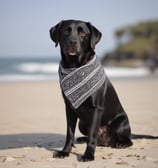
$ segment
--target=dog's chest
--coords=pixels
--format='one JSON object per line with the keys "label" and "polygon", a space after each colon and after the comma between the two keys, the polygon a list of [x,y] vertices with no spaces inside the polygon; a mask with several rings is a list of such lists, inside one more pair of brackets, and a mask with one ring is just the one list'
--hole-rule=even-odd
{"label": "dog's chest", "polygon": [[91,97],[89,97],[80,107],[74,110],[74,111],[77,115],[80,120],[87,121],[90,119],[93,114],[94,110],[91,99]]}

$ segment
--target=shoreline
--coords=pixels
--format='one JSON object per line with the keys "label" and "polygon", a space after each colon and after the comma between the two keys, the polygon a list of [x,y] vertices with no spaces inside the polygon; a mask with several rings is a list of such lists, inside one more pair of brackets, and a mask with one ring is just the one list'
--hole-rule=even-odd
{"label": "shoreline", "polygon": [[[144,76],[137,76],[121,77],[109,77],[109,75],[106,76],[110,79],[110,81],[134,81],[132,80],[137,81],[152,80],[158,80],[158,75],[157,73],[155,74],[151,74]],[[35,80],[37,79],[33,80],[23,81],[24,80],[14,81],[0,81],[0,85],[11,84],[19,84],[17,83],[22,84],[37,83],[37,84],[40,83],[48,83],[59,82],[58,76],[53,79],[47,79]]]}

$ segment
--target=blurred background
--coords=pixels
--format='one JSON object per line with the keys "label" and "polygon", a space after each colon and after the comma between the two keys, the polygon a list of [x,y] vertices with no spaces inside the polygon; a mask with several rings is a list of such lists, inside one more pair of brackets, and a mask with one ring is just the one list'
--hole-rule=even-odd
{"label": "blurred background", "polygon": [[153,76],[157,78],[158,56],[158,1],[154,0],[134,0],[130,1],[124,0],[120,0],[117,2],[114,0],[93,0],[81,1],[69,0],[65,1],[59,0],[29,0],[25,1],[19,0],[0,0],[0,78],[0,82],[29,81],[53,80],[58,78],[57,72],[60,59],[60,49],[55,47],[54,43],[50,40],[49,33],[49,29],[60,21],[68,19],[74,19],[88,21],[90,22],[102,32],[102,38],[96,47],[96,52],[105,66],[107,74],[112,78],[124,78]]}

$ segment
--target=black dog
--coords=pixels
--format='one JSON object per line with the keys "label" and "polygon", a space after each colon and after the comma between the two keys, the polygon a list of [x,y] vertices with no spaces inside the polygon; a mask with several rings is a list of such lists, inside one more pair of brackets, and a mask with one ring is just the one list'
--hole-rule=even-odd
{"label": "black dog", "polygon": [[[71,102],[67,97],[62,88],[63,97],[65,102],[66,107],[67,127],[67,133],[66,142],[63,150],[55,153],[54,157],[64,158],[64,157],[68,156],[74,144],[74,136],[76,124],[78,118],[80,119],[79,128],[82,133],[87,136],[87,147],[84,154],[81,159],[83,161],[89,161],[94,160],[94,156],[96,145],[106,146],[110,146],[114,148],[123,148],[128,147],[132,145],[131,139],[131,131],[128,118],[111,83],[110,82],[107,77],[106,78],[100,87],[87,98],[82,103],[79,107],[74,107]],[[92,25],[88,22],[79,21],[73,20],[65,20],[67,21],[62,21],[52,28],[50,29],[50,33],[51,39],[56,43],[56,47],[60,43],[61,53],[61,67],[67,70],[71,70],[79,68],[87,64],[94,59],[95,55],[94,49],[96,44],[98,43],[101,37],[101,33]],[[67,81],[69,84],[73,81]],[[94,78],[97,76],[95,74]]]}

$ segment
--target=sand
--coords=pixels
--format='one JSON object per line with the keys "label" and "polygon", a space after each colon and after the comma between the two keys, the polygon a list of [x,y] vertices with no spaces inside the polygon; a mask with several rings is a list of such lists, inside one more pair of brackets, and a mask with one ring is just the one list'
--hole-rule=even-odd
{"label": "sand", "polygon": [[[69,158],[61,159],[52,158],[53,152],[62,148],[65,142],[66,124],[64,106],[63,100],[60,91],[59,85],[57,81],[53,81],[49,82],[21,83],[0,84],[0,168],[81,168],[127,168],[158,168],[158,140],[141,139],[133,140],[134,146],[124,149],[115,149],[104,147],[96,147],[95,161],[83,163],[78,161],[85,150],[86,144],[75,144],[76,148],[73,148]],[[129,117],[133,133],[142,134],[158,135],[158,79],[146,79],[144,80],[118,80],[112,81],[116,89],[122,103]],[[76,137],[81,135],[77,129],[76,131]]]}

